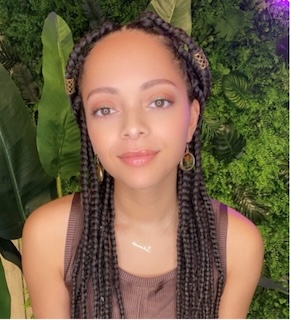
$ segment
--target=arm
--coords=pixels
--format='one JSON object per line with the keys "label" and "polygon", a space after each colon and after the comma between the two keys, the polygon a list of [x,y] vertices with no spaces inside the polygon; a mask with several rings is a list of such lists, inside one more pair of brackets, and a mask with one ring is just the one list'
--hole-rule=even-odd
{"label": "arm", "polygon": [[67,228],[72,196],[68,196],[63,198],[53,201],[39,208],[31,214],[25,224],[23,235],[23,271],[27,284],[35,318],[70,318],[70,299],[68,290],[65,285],[64,280],[64,254]]}
{"label": "arm", "polygon": [[263,243],[262,238],[257,228],[247,219],[239,213],[229,207],[228,212],[227,252],[227,271],[226,282],[219,309],[219,318],[229,319],[240,318],[246,318],[251,301],[259,280],[261,272],[263,260]]}

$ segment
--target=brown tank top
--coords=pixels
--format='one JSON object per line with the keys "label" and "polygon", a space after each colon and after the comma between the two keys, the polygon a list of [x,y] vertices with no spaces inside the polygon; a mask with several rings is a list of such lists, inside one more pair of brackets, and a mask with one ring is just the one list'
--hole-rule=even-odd
{"label": "brown tank top", "polygon": [[[176,269],[160,276],[145,278],[132,275],[119,268],[120,279],[120,283],[124,306],[126,318],[166,319],[171,319],[175,318],[176,300]],[[83,218],[80,201],[80,193],[75,193],[73,200],[69,219],[66,242],[64,266],[65,270],[65,283],[71,293],[71,281],[74,259],[81,236],[83,225]],[[216,218],[216,226],[219,243],[219,247],[223,269],[226,275],[226,246],[227,224],[228,220],[227,215],[227,206],[213,199],[212,202]],[[88,296],[88,314],[89,318],[93,318],[93,292],[89,289]],[[116,297],[114,294],[113,301],[112,318],[119,318],[119,311]],[[214,283],[217,283],[218,273],[214,267]]]}

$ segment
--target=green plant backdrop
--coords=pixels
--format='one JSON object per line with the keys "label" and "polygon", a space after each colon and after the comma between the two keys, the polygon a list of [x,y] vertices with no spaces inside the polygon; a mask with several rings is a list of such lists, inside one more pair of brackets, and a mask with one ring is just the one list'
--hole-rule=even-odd
{"label": "green plant backdrop", "polygon": [[[275,289],[267,289],[269,283],[265,282],[258,288],[252,303],[248,317],[270,319],[289,318],[289,301],[287,291],[289,279],[289,168],[289,107],[289,63],[288,59],[289,11],[288,1],[264,0],[208,0],[202,1],[192,0],[192,35],[204,50],[209,60],[212,76],[212,94],[207,105],[203,130],[203,162],[205,178],[209,194],[213,197],[243,212],[257,224],[264,238],[265,248],[265,256],[263,276],[274,280],[280,286]],[[0,63],[10,66],[20,62],[27,66],[37,83],[40,93],[43,87],[41,68],[42,43],[41,36],[44,21],[50,12],[54,11],[66,21],[75,39],[100,20],[105,18],[124,23],[134,18],[150,4],[148,0],[73,0],[69,2],[65,0],[37,0],[21,1],[0,0],[0,33],[4,36],[5,44],[11,54],[0,53]],[[35,98],[26,100],[34,120],[37,122],[38,103]],[[75,177],[63,181],[64,194],[76,188],[78,183]],[[228,150],[225,146],[232,143],[233,147]]]}

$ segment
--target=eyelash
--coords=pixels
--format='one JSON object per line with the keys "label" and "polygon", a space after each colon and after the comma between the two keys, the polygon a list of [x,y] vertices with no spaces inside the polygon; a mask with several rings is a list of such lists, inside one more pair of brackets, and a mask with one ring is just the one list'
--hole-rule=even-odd
{"label": "eyelash", "polygon": [[[150,102],[150,107],[153,104],[155,104],[154,108],[161,109],[169,107],[172,103],[173,102],[169,100],[164,98],[160,98],[155,100],[151,103]],[[159,106],[155,105],[159,102],[161,102],[165,103],[166,101],[167,105],[166,106],[162,105],[164,106]]]}

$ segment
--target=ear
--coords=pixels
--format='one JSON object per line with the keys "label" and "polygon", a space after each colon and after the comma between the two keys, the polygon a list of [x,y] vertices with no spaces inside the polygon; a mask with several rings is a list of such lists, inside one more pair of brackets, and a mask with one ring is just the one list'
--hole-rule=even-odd
{"label": "ear", "polygon": [[200,105],[198,101],[199,100],[194,99],[190,106],[190,116],[188,130],[187,138],[187,142],[190,142],[196,129],[200,113]]}

